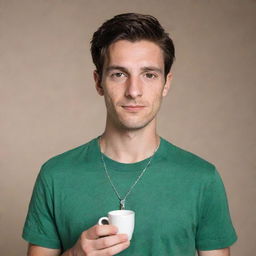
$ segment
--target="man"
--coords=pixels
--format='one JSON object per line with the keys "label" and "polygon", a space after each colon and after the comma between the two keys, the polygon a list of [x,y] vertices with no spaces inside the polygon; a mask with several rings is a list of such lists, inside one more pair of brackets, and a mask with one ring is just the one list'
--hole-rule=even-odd
{"label": "man", "polygon": [[[171,67],[175,56],[173,42],[155,18],[151,16],[131,13],[118,15],[104,23],[93,35],[91,50],[96,69],[94,76],[97,91],[99,95],[104,96],[107,112],[105,131],[102,135],[79,147],[52,158],[43,165],[35,185],[22,237],[29,242],[28,256],[45,256],[66,255],[70,256],[115,255],[193,256],[198,251],[199,256],[228,256],[230,247],[237,239],[230,217],[224,187],[217,171],[213,165],[197,156],[179,148],[160,137],[156,130],[156,117],[163,99],[168,93],[172,78]],[[119,209],[120,205],[124,208],[133,210],[136,214],[135,228],[132,240],[128,241],[126,234],[117,234],[117,228],[112,225],[96,225],[98,219],[112,210]]]}

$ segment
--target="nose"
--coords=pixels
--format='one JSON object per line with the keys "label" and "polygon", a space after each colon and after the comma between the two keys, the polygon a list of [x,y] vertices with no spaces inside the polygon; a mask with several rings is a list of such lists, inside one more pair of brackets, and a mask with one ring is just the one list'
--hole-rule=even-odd
{"label": "nose", "polygon": [[135,99],[142,96],[142,81],[139,80],[139,78],[130,76],[128,80],[127,78],[126,85],[125,96],[129,98]]}

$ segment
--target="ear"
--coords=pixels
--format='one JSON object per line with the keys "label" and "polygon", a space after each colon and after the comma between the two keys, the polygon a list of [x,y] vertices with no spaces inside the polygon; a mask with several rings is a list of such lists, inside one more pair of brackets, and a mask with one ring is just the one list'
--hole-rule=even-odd
{"label": "ear", "polygon": [[93,73],[95,84],[96,89],[99,95],[102,96],[104,95],[104,91],[102,86],[101,84],[101,80],[100,76],[96,70],[95,69]]}
{"label": "ear", "polygon": [[166,77],[166,79],[162,93],[162,96],[165,97],[167,95],[171,85],[172,77],[173,79],[173,74],[170,72],[169,72]]}

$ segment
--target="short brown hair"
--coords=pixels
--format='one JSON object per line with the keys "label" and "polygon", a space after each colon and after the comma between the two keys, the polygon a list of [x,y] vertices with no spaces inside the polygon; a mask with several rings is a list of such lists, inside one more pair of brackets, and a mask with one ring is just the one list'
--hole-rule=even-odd
{"label": "short brown hair", "polygon": [[150,15],[146,15],[134,13],[126,13],[117,15],[103,23],[101,27],[94,33],[91,42],[91,55],[97,71],[101,79],[104,62],[108,48],[111,44],[119,40],[127,40],[133,42],[141,40],[147,40],[151,41],[155,43],[163,50],[164,56],[164,60],[165,76],[168,74],[175,58],[175,50],[174,45],[172,40],[169,36],[164,30],[156,18]]}

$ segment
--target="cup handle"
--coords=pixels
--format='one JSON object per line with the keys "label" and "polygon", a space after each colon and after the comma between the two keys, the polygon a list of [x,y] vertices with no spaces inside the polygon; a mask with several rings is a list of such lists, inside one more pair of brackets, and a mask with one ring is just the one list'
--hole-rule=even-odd
{"label": "cup handle", "polygon": [[108,225],[109,224],[109,220],[108,217],[101,217],[98,222],[99,225]]}

